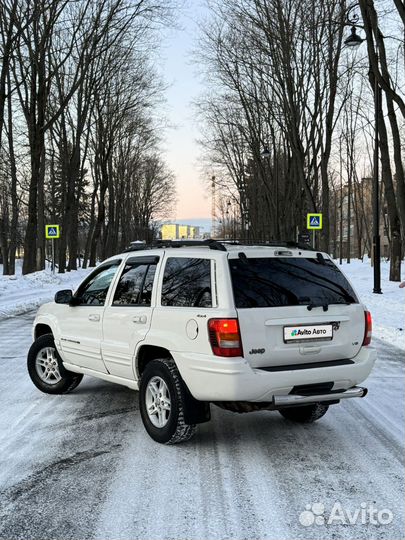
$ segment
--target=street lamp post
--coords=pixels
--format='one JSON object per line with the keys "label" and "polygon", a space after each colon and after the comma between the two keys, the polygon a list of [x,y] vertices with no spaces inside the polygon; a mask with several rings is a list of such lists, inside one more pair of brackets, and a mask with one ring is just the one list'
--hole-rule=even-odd
{"label": "street lamp post", "polygon": [[[382,294],[381,285],[380,232],[380,205],[379,182],[379,117],[381,105],[381,88],[378,82],[378,78],[374,74],[374,101],[375,123],[374,165],[374,170],[372,190],[373,222],[373,270],[374,278],[373,293]],[[355,23],[359,20],[357,15],[350,21],[352,24],[351,33],[344,42],[347,47],[358,47],[364,40],[356,32],[356,28]],[[377,61],[378,66],[378,54],[376,51]]]}
{"label": "street lamp post", "polygon": [[232,225],[231,218],[232,220],[231,208],[232,204],[230,200],[228,200],[227,205],[226,211],[228,231],[225,230],[225,236],[227,239],[231,239],[232,235]]}
{"label": "street lamp post", "polygon": [[373,195],[373,256],[374,282],[373,293],[382,294],[381,285],[381,269],[380,265],[381,261],[380,244],[380,202],[379,179],[379,157],[378,146],[379,142],[378,138],[379,122],[379,113],[381,105],[381,101],[382,95],[381,88],[378,83],[377,77],[375,76],[374,100],[375,110],[375,137],[374,160]]}

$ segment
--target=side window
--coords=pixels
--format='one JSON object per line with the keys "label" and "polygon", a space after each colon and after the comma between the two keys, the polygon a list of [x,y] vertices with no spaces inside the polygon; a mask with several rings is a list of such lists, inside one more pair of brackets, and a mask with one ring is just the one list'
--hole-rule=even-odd
{"label": "side window", "polygon": [[116,289],[112,305],[115,306],[132,306],[136,305],[151,306],[151,299],[153,284],[156,268],[156,264],[140,264],[127,264],[122,273]]}
{"label": "side window", "polygon": [[212,307],[211,282],[211,261],[208,259],[184,258],[168,258],[165,268],[163,279],[161,305],[166,306],[203,307]]}
{"label": "side window", "polygon": [[114,265],[103,267],[89,278],[86,282],[81,285],[75,295],[80,305],[85,305],[100,306],[104,305],[109,288],[118,267],[115,263]]}

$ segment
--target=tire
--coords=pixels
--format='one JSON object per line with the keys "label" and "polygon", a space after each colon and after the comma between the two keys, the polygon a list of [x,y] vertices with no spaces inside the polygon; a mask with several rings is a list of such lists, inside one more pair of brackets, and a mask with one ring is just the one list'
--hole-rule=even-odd
{"label": "tire", "polygon": [[145,429],[154,441],[166,444],[174,444],[187,441],[195,434],[196,429],[195,425],[189,425],[184,422],[185,399],[185,392],[184,383],[181,378],[174,361],[170,358],[154,359],[147,364],[140,381],[139,398],[140,412]]}
{"label": "tire", "polygon": [[49,394],[64,394],[70,392],[78,386],[84,375],[74,373],[67,370],[63,367],[62,361],[57,351],[52,334],[47,334],[40,337],[32,344],[28,353],[27,364],[29,376],[36,387],[43,392]]}
{"label": "tire", "polygon": [[314,404],[296,407],[290,407],[279,410],[280,414],[285,418],[292,421],[300,423],[310,423],[314,422],[319,419],[326,414],[329,407],[330,406],[322,403],[316,403]]}

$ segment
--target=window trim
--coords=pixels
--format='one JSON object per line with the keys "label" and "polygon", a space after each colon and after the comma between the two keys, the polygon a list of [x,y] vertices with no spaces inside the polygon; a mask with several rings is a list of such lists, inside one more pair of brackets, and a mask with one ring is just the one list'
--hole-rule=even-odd
{"label": "window trim", "polygon": [[125,265],[127,265],[142,264],[140,263],[151,265],[155,264],[157,265],[161,257],[157,256],[140,256],[138,257],[130,257],[125,261]]}
{"label": "window trim", "polygon": [[215,259],[211,259],[211,289],[212,293],[211,296],[212,302],[212,306],[210,307],[214,307],[217,308],[218,306],[218,292],[216,276],[217,276],[217,264]]}
{"label": "window trim", "polygon": [[[155,286],[155,282],[157,274],[157,268],[159,260],[159,257],[133,257],[126,260],[120,273],[111,300],[109,307],[120,308],[120,307],[131,308],[152,308],[152,299],[153,293]],[[150,305],[138,304],[114,304],[114,299],[120,280],[127,265],[129,266],[142,265],[147,265],[147,268],[145,272],[143,277],[141,286],[139,291],[143,291],[143,289],[149,269],[152,265],[156,267],[155,272],[153,279],[152,292]]]}

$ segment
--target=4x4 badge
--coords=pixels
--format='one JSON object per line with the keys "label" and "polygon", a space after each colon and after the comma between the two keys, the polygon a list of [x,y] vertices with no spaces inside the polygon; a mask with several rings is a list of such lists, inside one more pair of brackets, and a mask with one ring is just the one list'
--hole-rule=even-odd
{"label": "4x4 badge", "polygon": [[265,349],[263,348],[255,349],[254,347],[250,352],[249,350],[249,354],[263,354],[265,353]]}

